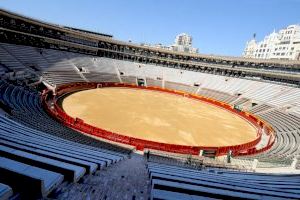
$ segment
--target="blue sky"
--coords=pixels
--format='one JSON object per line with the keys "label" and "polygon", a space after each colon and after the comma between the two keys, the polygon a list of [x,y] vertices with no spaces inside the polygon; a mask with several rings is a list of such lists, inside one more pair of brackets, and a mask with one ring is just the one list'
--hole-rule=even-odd
{"label": "blue sky", "polygon": [[70,26],[111,34],[117,39],[124,40],[131,40],[136,43],[144,42],[153,44],[160,43],[167,45],[172,44],[176,35],[180,33],[185,32],[193,36],[194,46],[199,48],[201,53],[240,56],[243,50],[246,42],[252,37],[253,33],[257,33],[257,39],[261,40],[266,34],[284,27],[290,24],[300,23],[300,0],[47,0],[0,0],[0,7],[6,9],[28,16],[53,23]]}

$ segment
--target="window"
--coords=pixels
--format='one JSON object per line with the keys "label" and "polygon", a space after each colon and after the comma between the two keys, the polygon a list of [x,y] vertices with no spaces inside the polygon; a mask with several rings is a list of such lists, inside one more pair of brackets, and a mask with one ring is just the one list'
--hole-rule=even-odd
{"label": "window", "polygon": [[291,50],[294,50],[294,47],[291,47]]}
{"label": "window", "polygon": [[281,56],[284,56],[285,54],[286,53],[281,53]]}

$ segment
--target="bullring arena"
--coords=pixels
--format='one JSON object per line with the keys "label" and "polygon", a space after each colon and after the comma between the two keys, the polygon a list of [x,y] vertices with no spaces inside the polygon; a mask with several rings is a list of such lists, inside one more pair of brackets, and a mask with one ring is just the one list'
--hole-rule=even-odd
{"label": "bullring arena", "polygon": [[63,99],[62,106],[66,113],[75,118],[79,118],[83,120],[88,124],[131,137],[158,142],[173,144],[195,146],[228,146],[242,144],[256,139],[256,128],[246,121],[238,116],[230,112],[207,103],[187,98],[183,96],[154,91],[137,89],[123,88],[99,88],[74,93]]}
{"label": "bullring arena", "polygon": [[254,153],[248,150],[259,143],[262,139],[263,135],[268,138],[268,144],[261,149],[269,148],[273,145],[274,139],[272,128],[266,123],[255,116],[235,108],[223,102],[193,94],[157,87],[138,86],[134,84],[116,83],[93,83],[73,83],[60,86],[56,89],[57,93],[55,96],[51,96],[51,91],[44,92],[43,98],[43,102],[48,113],[65,125],[89,135],[108,140],[133,146],[138,150],[152,149],[171,152],[196,155],[217,156],[226,155],[230,150],[233,155],[245,155]]}
{"label": "bullring arena", "polygon": [[241,199],[300,199],[300,61],[268,60],[177,52],[118,40],[109,35],[49,23],[0,9],[0,199],[46,199],[77,200],[81,199],[104,200],[150,200]]}

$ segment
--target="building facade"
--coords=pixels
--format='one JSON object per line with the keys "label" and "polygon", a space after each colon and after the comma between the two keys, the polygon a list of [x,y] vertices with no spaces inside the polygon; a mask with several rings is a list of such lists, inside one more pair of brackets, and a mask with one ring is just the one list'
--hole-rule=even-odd
{"label": "building facade", "polygon": [[185,33],[182,33],[176,36],[174,44],[170,46],[170,49],[174,51],[177,51],[191,53],[198,53],[198,49],[193,47],[192,46],[192,37],[189,35]]}
{"label": "building facade", "polygon": [[270,34],[266,36],[262,41],[258,42],[255,39],[255,37],[251,40],[247,42],[246,46],[243,53],[243,57],[249,58],[266,59],[270,59],[293,60],[300,60],[300,25],[291,25],[286,28],[282,29],[277,32],[274,31]]}
{"label": "building facade", "polygon": [[151,45],[151,44],[142,43],[139,45],[144,46],[154,47],[156,48],[168,50],[181,52],[192,53],[198,53],[198,48],[196,48],[192,47],[192,37],[189,35],[185,33],[182,33],[176,36],[176,37],[173,45],[167,46],[160,44]]}

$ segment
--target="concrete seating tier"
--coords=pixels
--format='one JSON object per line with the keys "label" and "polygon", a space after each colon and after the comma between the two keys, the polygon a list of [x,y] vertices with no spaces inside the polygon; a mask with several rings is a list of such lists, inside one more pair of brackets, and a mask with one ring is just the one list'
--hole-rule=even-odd
{"label": "concrete seating tier", "polygon": [[174,166],[157,163],[148,162],[147,166],[151,182],[151,199],[199,199],[203,198],[232,199],[238,199],[242,198],[253,199],[298,199],[300,196],[299,175],[275,175],[254,173],[225,171],[211,170],[210,171],[204,170],[201,171]]}

